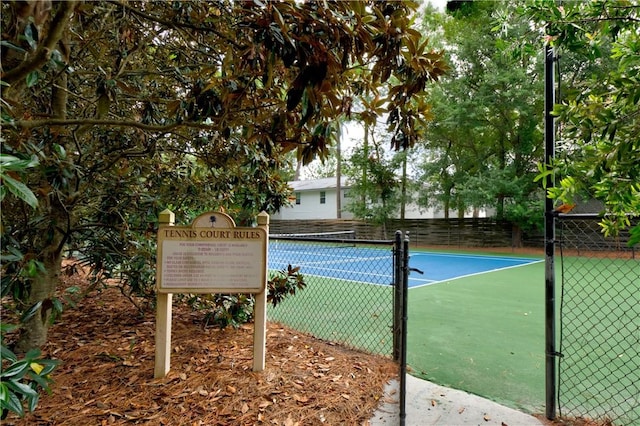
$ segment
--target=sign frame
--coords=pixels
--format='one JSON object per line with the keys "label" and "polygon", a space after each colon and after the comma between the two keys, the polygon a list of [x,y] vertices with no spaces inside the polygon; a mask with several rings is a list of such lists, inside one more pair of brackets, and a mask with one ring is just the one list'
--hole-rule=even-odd
{"label": "sign frame", "polygon": [[[222,287],[212,288],[186,288],[182,286],[178,288],[169,288],[161,286],[161,278],[157,277],[161,274],[162,267],[161,242],[159,237],[158,242],[156,281],[157,293],[154,378],[165,378],[170,369],[171,351],[172,307],[173,293],[187,293],[194,289],[199,293],[255,293],[254,314],[253,371],[263,371],[265,367],[267,307],[267,262],[269,223],[269,215],[265,212],[261,212],[257,217],[258,228],[236,228],[233,219],[224,213],[208,212],[197,217],[192,223],[191,227],[174,227],[175,215],[170,210],[166,209],[159,214],[159,231],[165,229],[172,229],[180,231],[195,231],[197,236],[198,230],[215,228],[210,232],[213,239],[214,231],[230,232],[234,231],[249,232],[238,236],[254,237],[262,248],[262,263],[260,264],[262,284],[253,283],[247,288],[239,288],[235,286],[231,289]],[[179,238],[192,235],[192,232],[177,232],[173,234]],[[245,247],[238,247],[239,253],[252,253]],[[227,272],[232,271],[230,267]]]}
{"label": "sign frame", "polygon": [[[256,227],[235,227],[232,219],[224,213],[210,212],[198,216],[190,226],[180,226],[160,225],[157,235],[157,257],[156,288],[159,293],[187,293],[196,294],[219,293],[261,293],[265,289],[267,278],[267,247],[268,235],[264,228]],[[179,281],[188,281],[183,284]]]}

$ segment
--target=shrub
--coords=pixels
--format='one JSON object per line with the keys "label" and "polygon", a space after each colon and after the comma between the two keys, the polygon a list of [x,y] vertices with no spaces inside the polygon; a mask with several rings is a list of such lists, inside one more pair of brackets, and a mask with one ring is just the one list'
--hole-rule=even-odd
{"label": "shrub", "polygon": [[11,411],[22,417],[25,415],[24,405],[25,401],[29,412],[35,411],[39,400],[39,390],[42,389],[50,393],[49,385],[52,380],[49,375],[59,363],[60,361],[42,358],[40,350],[36,349],[28,351],[23,358],[19,358],[4,344],[4,335],[16,327],[8,324],[0,324],[0,355],[2,359],[0,371],[0,399],[1,419],[5,419]]}

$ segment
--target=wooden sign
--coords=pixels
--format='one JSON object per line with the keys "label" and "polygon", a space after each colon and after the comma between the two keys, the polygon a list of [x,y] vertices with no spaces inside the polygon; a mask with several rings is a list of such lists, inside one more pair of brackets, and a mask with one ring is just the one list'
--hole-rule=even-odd
{"label": "wooden sign", "polygon": [[209,212],[198,216],[189,228],[173,226],[175,215],[168,209],[159,214],[158,246],[156,279],[157,289],[156,333],[155,338],[156,343],[154,377],[159,378],[165,377],[170,369],[171,349],[172,293],[255,293],[254,314],[254,330],[253,371],[263,371],[265,364],[266,334],[266,307],[267,255],[269,216],[264,211],[257,216],[258,228],[237,228],[232,218],[223,213]]}
{"label": "wooden sign", "polygon": [[259,293],[264,290],[266,281],[268,236],[263,228],[236,228],[231,218],[224,214],[218,212],[201,214],[190,227],[162,226],[158,229],[157,278],[157,288],[159,292],[170,293]]}

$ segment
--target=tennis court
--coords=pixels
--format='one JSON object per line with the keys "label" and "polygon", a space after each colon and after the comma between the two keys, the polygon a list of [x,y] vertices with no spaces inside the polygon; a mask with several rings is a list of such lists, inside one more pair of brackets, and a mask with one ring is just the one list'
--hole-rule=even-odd
{"label": "tennis court", "polygon": [[[424,273],[412,271],[410,275],[408,360],[413,374],[441,384],[470,391],[526,411],[540,412],[543,399],[544,362],[543,315],[543,262],[539,258],[411,250],[409,266]],[[393,246],[363,246],[346,241],[334,242],[316,242],[271,240],[269,250],[269,267],[273,270],[283,269],[289,264],[300,267],[308,287],[275,307],[269,307],[269,318],[324,339],[388,356],[392,350],[393,296]]]}
{"label": "tennis court", "polygon": [[[545,262],[539,258],[498,255],[411,250],[409,266],[425,273],[411,272],[408,305],[408,362],[413,374],[439,384],[481,395],[511,407],[534,413],[543,413],[545,408],[544,301]],[[283,269],[289,264],[300,266],[308,287],[269,311],[270,318],[324,339],[385,355],[390,354],[393,292],[393,246],[363,246],[345,241],[315,244],[300,241],[270,243],[270,269]],[[579,359],[573,363],[579,372],[588,371],[584,366],[598,366],[597,384],[588,389],[579,388],[580,399],[565,391],[563,406],[569,410],[574,400],[590,399],[582,405],[602,403],[596,397],[602,389],[613,390],[623,396],[630,383],[637,383],[639,369],[628,370],[623,378],[607,373],[615,364],[635,365],[630,358],[638,339],[637,302],[638,260],[566,257],[556,270],[558,283],[563,273],[573,269],[581,272],[578,283],[595,286],[577,295],[580,300],[588,296],[589,311],[570,310],[577,324],[593,324],[588,330],[610,335],[620,329],[606,324],[608,320],[623,323],[630,332],[618,338],[623,349],[602,355],[600,338],[583,335],[564,337],[567,345],[574,340],[579,345],[596,342],[599,350],[584,352],[567,349],[561,361],[566,371],[573,356]],[[638,419],[637,398],[632,397],[615,409],[629,409],[629,404],[637,403],[624,416]],[[558,285],[556,298],[559,302],[565,296]],[[613,297],[609,303],[605,293],[625,295]],[[608,361],[606,369],[598,363]]]}
{"label": "tennis court", "polygon": [[[359,247],[355,251],[349,241],[341,240],[337,242],[276,241],[270,244],[269,253],[269,269],[281,269],[290,264],[301,267],[301,272],[305,275],[343,279],[349,281],[381,285],[392,285],[393,267],[392,254],[389,248]],[[425,252],[417,252],[410,255],[409,265],[411,269],[409,279],[409,287],[418,287],[459,278],[521,266],[543,261],[539,259],[465,254]]]}

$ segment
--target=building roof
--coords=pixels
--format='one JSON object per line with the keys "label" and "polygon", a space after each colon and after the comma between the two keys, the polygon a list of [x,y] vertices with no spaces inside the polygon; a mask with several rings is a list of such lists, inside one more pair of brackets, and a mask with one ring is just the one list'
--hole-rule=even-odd
{"label": "building roof", "polygon": [[[314,190],[335,189],[337,185],[337,177],[331,177],[329,178],[322,178],[320,179],[308,180],[290,181],[289,184],[293,191],[309,191]],[[341,177],[341,187],[344,188],[350,187],[348,186],[346,177]]]}

